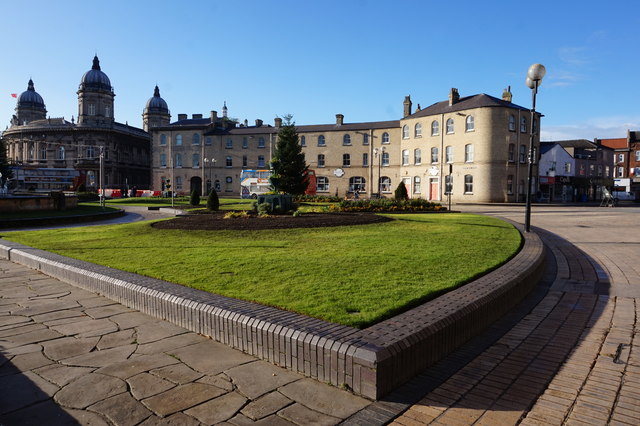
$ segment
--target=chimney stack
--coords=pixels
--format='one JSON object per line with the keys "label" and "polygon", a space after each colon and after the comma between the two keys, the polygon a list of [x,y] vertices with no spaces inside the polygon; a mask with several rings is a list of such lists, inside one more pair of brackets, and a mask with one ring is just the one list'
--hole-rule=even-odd
{"label": "chimney stack", "polygon": [[336,125],[341,126],[339,125],[343,125],[344,115],[342,114],[336,114]]}
{"label": "chimney stack", "polygon": [[449,96],[449,106],[451,106],[458,102],[460,97],[459,94],[458,89],[456,88],[451,88]]}
{"label": "chimney stack", "polygon": [[192,119],[202,119],[203,115],[201,114],[192,114]]}
{"label": "chimney stack", "polygon": [[412,106],[412,102],[410,98],[410,95],[407,96],[406,95],[403,103],[404,109],[404,113],[403,117],[405,118],[411,115]]}
{"label": "chimney stack", "polygon": [[503,91],[502,98],[503,100],[507,102],[512,102],[512,94],[510,90],[510,86]]}
{"label": "chimney stack", "polygon": [[255,122],[256,127],[261,127],[263,125],[263,121],[260,119],[256,119]]}
{"label": "chimney stack", "polygon": [[277,116],[274,120],[274,123],[276,128],[280,128],[282,125],[282,118],[278,117]]}
{"label": "chimney stack", "polygon": [[213,110],[210,113],[210,115],[211,123],[215,123],[217,120],[217,111]]}
{"label": "chimney stack", "polygon": [[187,114],[178,114],[178,121],[185,120],[189,117],[188,116]]}

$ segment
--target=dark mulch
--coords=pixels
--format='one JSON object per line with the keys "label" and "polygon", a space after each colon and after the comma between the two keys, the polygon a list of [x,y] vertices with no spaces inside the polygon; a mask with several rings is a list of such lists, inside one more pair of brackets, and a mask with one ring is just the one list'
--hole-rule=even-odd
{"label": "dark mulch", "polygon": [[151,226],[160,229],[203,230],[256,230],[302,228],[327,227],[360,225],[386,222],[394,219],[369,213],[313,213],[303,214],[297,217],[289,215],[276,215],[265,217],[258,217],[254,215],[244,218],[235,218],[223,219],[225,212],[215,212],[217,213],[182,216],[170,220],[157,222]]}

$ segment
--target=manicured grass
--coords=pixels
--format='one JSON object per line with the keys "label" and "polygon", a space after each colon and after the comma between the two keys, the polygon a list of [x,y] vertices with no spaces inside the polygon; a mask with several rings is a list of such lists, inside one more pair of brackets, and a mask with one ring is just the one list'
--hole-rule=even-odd
{"label": "manicured grass", "polygon": [[115,207],[106,207],[103,209],[97,204],[90,203],[86,204],[80,204],[75,208],[60,211],[56,210],[44,211],[27,211],[12,213],[0,213],[0,220],[5,219],[16,219],[39,218],[61,217],[68,216],[85,215],[116,211],[119,209]]}
{"label": "manicured grass", "polygon": [[275,306],[346,325],[361,327],[377,322],[464,283],[483,273],[500,265],[514,255],[521,243],[520,233],[512,226],[495,218],[466,214],[400,214],[391,216],[398,220],[381,224],[328,228],[259,231],[205,231],[155,230],[149,222],[45,231],[14,232],[3,235],[7,239],[79,259],[158,278],[219,294]]}
{"label": "manicured grass", "polygon": [[[128,198],[112,199],[106,200],[106,205],[117,206],[128,206],[165,207],[171,207],[172,203],[171,198],[132,197]],[[220,210],[247,210],[251,208],[253,200],[247,199],[242,199],[220,198]],[[173,201],[175,207],[183,209],[191,209],[198,208],[189,204],[189,197],[176,197]],[[206,207],[206,197],[201,197],[200,205],[201,209]],[[99,205],[98,201],[89,204]]]}

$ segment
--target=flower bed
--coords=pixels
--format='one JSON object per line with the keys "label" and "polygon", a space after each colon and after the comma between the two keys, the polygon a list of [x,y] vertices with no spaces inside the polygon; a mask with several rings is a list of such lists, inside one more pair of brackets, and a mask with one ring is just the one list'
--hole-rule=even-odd
{"label": "flower bed", "polygon": [[399,200],[395,199],[364,199],[360,200],[343,200],[335,207],[342,212],[423,212],[430,211],[435,212],[448,210],[439,203],[435,203],[422,199]]}

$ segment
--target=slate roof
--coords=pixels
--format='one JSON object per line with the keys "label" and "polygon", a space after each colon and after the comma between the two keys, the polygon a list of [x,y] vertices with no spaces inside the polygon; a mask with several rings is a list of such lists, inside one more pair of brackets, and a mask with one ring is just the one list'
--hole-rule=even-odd
{"label": "slate roof", "polygon": [[485,94],[479,94],[460,98],[457,102],[452,105],[449,105],[449,101],[442,101],[431,105],[407,117],[408,119],[424,117],[449,113],[464,110],[487,107],[504,107],[518,110],[529,111],[528,109],[492,96]]}

